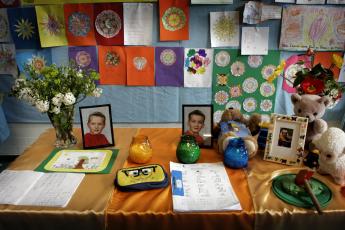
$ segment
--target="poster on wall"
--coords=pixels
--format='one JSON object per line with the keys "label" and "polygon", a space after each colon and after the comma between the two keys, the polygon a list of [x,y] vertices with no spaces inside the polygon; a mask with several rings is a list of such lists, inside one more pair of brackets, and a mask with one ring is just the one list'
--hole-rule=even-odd
{"label": "poster on wall", "polygon": [[0,74],[11,74],[9,75],[17,76],[18,74],[15,56],[16,56],[15,46],[12,44],[0,44]]}
{"label": "poster on wall", "polygon": [[183,87],[183,71],[184,49],[181,47],[155,47],[155,74],[156,86],[168,86]]}
{"label": "poster on wall", "polygon": [[124,19],[124,45],[152,45],[153,18],[153,4],[147,3],[123,3]]}
{"label": "poster on wall", "polygon": [[95,34],[95,30],[93,21],[94,13],[92,4],[64,4],[64,12],[66,31],[66,35],[68,42],[69,46],[89,46],[96,45]]}
{"label": "poster on wall", "polygon": [[210,0],[212,1],[208,0],[191,0],[191,4],[209,4],[207,5],[212,4],[232,4],[233,2],[233,0]]}
{"label": "poster on wall", "polygon": [[155,82],[154,77],[154,47],[142,47],[128,46],[125,48],[127,59],[127,85],[132,86],[154,86]]}
{"label": "poster on wall", "polygon": [[35,72],[41,72],[45,66],[53,64],[52,63],[52,59],[51,48],[45,48],[47,49],[33,50],[17,50],[16,57],[16,61],[20,72],[23,72],[26,64],[29,64],[34,68]]}
{"label": "poster on wall", "polygon": [[159,12],[160,18],[159,16],[160,30],[160,41],[189,40],[189,0],[159,0]]}
{"label": "poster on wall", "polygon": [[65,29],[64,14],[63,5],[46,5],[44,6],[37,6],[35,7],[39,32],[40,41],[41,43],[41,47],[67,46],[67,39],[65,33]]}
{"label": "poster on wall", "polygon": [[124,37],[123,14],[123,7],[122,3],[103,3],[101,4],[94,4],[94,13],[95,35],[97,44],[102,45],[124,45]]}
{"label": "poster on wall", "polygon": [[212,103],[214,107],[214,122],[219,122],[223,111],[231,107],[240,110],[246,116],[247,116],[253,113],[258,113],[262,114],[264,120],[269,120],[269,116],[274,110],[276,87],[276,79],[271,83],[267,82],[268,77],[274,72],[279,63],[280,54],[279,51],[268,51],[268,55],[264,56],[259,55],[241,56],[239,50],[235,49],[215,49],[214,54],[214,59],[212,79]]}
{"label": "poster on wall", "polygon": [[244,55],[267,55],[268,51],[269,31],[269,27],[242,27],[241,46],[241,54]]}
{"label": "poster on wall", "polygon": [[125,48],[122,46],[98,46],[98,56],[99,66],[100,80],[100,84],[113,85],[126,85],[126,59]]}
{"label": "poster on wall", "polygon": [[211,47],[220,47],[239,46],[239,11],[225,11],[223,12],[210,12],[210,29],[211,43]]}
{"label": "poster on wall", "polygon": [[[345,36],[345,18],[344,9],[340,7],[310,6],[298,5],[300,6],[288,6],[283,8],[283,14],[281,32],[279,48],[285,50],[298,50],[296,51],[306,50],[310,47],[320,51],[327,50],[344,50]],[[308,14],[308,18],[304,16]]]}
{"label": "poster on wall", "polygon": [[11,38],[10,35],[9,25],[7,13],[6,9],[0,9],[0,42],[9,42]]}
{"label": "poster on wall", "polygon": [[211,87],[212,81],[213,58],[213,54],[214,50],[213,49],[193,48],[185,48],[184,57],[184,87]]}
{"label": "poster on wall", "polygon": [[34,7],[28,7],[24,8],[11,8],[7,10],[9,22],[10,22],[10,29],[13,41],[17,49],[31,49],[40,48],[40,44],[37,24],[36,13]]}
{"label": "poster on wall", "polygon": [[68,55],[69,59],[75,61],[77,65],[81,68],[86,70],[88,69],[92,69],[98,72],[98,61],[96,51],[96,47],[94,46],[79,46],[71,47],[72,46],[68,47]]}

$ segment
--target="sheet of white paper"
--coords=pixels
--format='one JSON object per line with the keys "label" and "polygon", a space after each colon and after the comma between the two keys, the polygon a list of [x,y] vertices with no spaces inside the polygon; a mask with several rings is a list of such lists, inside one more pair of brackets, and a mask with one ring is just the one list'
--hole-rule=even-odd
{"label": "sheet of white paper", "polygon": [[295,0],[275,0],[275,2],[284,3],[295,3]]}
{"label": "sheet of white paper", "polygon": [[152,43],[153,16],[153,3],[123,3],[124,19],[124,45],[151,45]]}
{"label": "sheet of white paper", "polygon": [[327,4],[345,4],[345,0],[327,0]]}
{"label": "sheet of white paper", "polygon": [[[339,74],[339,77],[338,81],[341,82],[345,82],[345,62],[344,60],[343,63],[343,64]],[[344,53],[343,61],[344,59],[345,61],[345,54]]]}
{"label": "sheet of white paper", "polygon": [[29,191],[32,187],[39,179],[44,173],[41,172],[27,171],[4,170],[0,175],[0,204],[14,204]]}
{"label": "sheet of white paper", "polygon": [[25,205],[44,206],[65,207],[78,187],[85,175],[86,174],[72,173],[45,173],[35,184],[30,190],[22,199],[17,202],[18,205]]}
{"label": "sheet of white paper", "polygon": [[296,0],[296,4],[325,4],[325,0]]}
{"label": "sheet of white paper", "polygon": [[245,7],[243,13],[243,23],[252,24],[256,24],[260,23],[261,19],[261,7],[262,3],[261,2],[253,1],[249,1],[249,2],[245,4]]}
{"label": "sheet of white paper", "polygon": [[241,55],[267,55],[268,53],[269,30],[269,27],[242,27],[241,51]]}
{"label": "sheet of white paper", "polygon": [[210,0],[212,1],[208,0],[191,0],[191,4],[228,4],[233,3],[233,0]]}
{"label": "sheet of white paper", "polygon": [[210,25],[211,47],[222,47],[235,46],[239,46],[239,11],[226,11],[224,12],[210,12]]}
{"label": "sheet of white paper", "polygon": [[281,19],[282,12],[282,8],[281,6],[273,5],[268,5],[262,4],[261,13],[261,21],[263,21],[273,19]]}
{"label": "sheet of white paper", "polygon": [[242,210],[241,206],[237,197],[233,190],[224,166],[222,162],[214,163],[184,164],[170,162],[170,166],[171,178],[173,206],[174,211],[179,211],[183,212],[190,211],[211,211],[234,210]]}

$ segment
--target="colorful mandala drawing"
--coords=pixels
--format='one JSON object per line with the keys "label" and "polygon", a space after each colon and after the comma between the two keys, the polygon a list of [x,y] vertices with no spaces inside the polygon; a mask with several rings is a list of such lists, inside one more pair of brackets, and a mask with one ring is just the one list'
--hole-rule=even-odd
{"label": "colorful mandala drawing", "polygon": [[230,62],[230,56],[228,52],[226,51],[222,51],[218,52],[215,56],[215,62],[218,66],[222,67],[226,67]]}
{"label": "colorful mandala drawing", "polygon": [[64,27],[63,23],[61,23],[55,15],[44,15],[46,16],[42,17],[42,22],[40,23],[43,28],[44,32],[45,30],[47,34],[48,33],[53,36],[57,36],[60,32],[61,33]]}
{"label": "colorful mandala drawing", "polygon": [[91,28],[91,21],[90,17],[86,14],[81,12],[75,12],[71,14],[68,19],[68,30],[75,36],[86,36],[89,32]]}
{"label": "colorful mandala drawing", "polygon": [[218,41],[226,42],[231,40],[234,36],[235,32],[235,28],[234,21],[230,16],[227,16],[223,15],[217,19],[213,25],[213,31],[215,36]]}
{"label": "colorful mandala drawing", "polygon": [[23,39],[24,40],[28,39],[28,40],[32,38],[35,32],[34,33],[34,28],[35,28],[31,22],[27,19],[20,18],[22,19],[17,20],[17,22],[14,26],[15,28],[15,32],[17,32],[17,35],[18,37]]}
{"label": "colorful mandala drawing", "polygon": [[97,32],[101,35],[106,38],[110,38],[114,37],[118,34],[122,27],[121,20],[120,16],[115,12],[112,10],[105,10],[100,13],[97,16],[95,21],[95,25]]}
{"label": "colorful mandala drawing", "polygon": [[306,67],[305,66],[303,63],[302,65],[298,64],[293,64],[289,66],[288,66],[286,70],[285,69],[284,77],[289,80],[284,81],[289,85],[287,86],[293,87],[293,82],[295,81],[296,77],[296,73]]}
{"label": "colorful mandala drawing", "polygon": [[275,92],[275,87],[272,83],[266,82],[265,82],[261,84],[260,88],[260,92],[264,97],[268,97],[272,96]]}
{"label": "colorful mandala drawing", "polygon": [[250,55],[249,57],[248,55],[248,60],[247,62],[250,67],[255,68],[259,67],[262,63],[263,61],[263,57],[259,55]]}
{"label": "colorful mandala drawing", "polygon": [[243,75],[243,74],[245,71],[245,66],[242,62],[238,61],[234,62],[231,66],[231,71],[232,75],[237,77]]}
{"label": "colorful mandala drawing", "polygon": [[8,34],[8,22],[6,18],[1,15],[0,16],[0,39],[1,39],[5,38]]}
{"label": "colorful mandala drawing", "polygon": [[120,64],[120,56],[115,52],[111,51],[107,51],[105,58],[105,64],[107,65],[116,66]]}
{"label": "colorful mandala drawing", "polygon": [[165,49],[161,52],[160,56],[160,60],[163,65],[169,66],[173,65],[176,61],[176,52],[175,54],[174,50],[170,49]]}
{"label": "colorful mandala drawing", "polygon": [[186,24],[187,19],[185,14],[183,10],[179,8],[175,7],[169,7],[164,13],[162,17],[162,20],[163,26],[166,30],[170,31],[174,31],[182,29]]}
{"label": "colorful mandala drawing", "polygon": [[145,57],[134,57],[133,59],[133,63],[136,69],[140,71],[144,69],[147,63],[147,61]]}
{"label": "colorful mandala drawing", "polygon": [[250,77],[245,79],[242,85],[243,89],[246,93],[253,93],[257,90],[258,86],[258,82],[254,77]]}
{"label": "colorful mandala drawing", "polygon": [[216,110],[218,111],[214,112],[213,117],[213,121],[216,123],[220,122],[222,114],[223,114],[223,111],[221,110]]}
{"label": "colorful mandala drawing", "polygon": [[214,98],[215,102],[219,105],[225,105],[228,101],[229,96],[228,93],[222,90],[220,91],[219,91],[215,94]]}
{"label": "colorful mandala drawing", "polygon": [[243,109],[247,112],[251,112],[255,111],[257,105],[257,101],[252,97],[248,98],[246,98],[243,102]]}
{"label": "colorful mandala drawing", "polygon": [[185,59],[185,67],[187,68],[187,72],[189,72],[194,75],[194,74],[198,74],[201,75],[205,73],[206,69],[211,62],[210,58],[208,57],[205,49],[200,49],[196,51],[195,49],[189,49],[189,50]]}
{"label": "colorful mandala drawing", "polygon": [[16,0],[1,0],[1,1],[3,4],[8,6],[13,4],[15,1]]}
{"label": "colorful mandala drawing", "polygon": [[272,65],[267,65],[263,67],[261,71],[262,76],[266,81],[270,75],[272,75],[276,68],[276,66]]}
{"label": "colorful mandala drawing", "polygon": [[79,51],[78,53],[77,51],[76,58],[75,56],[76,60],[76,61],[79,66],[83,68],[89,66],[91,62],[91,56],[88,52],[84,51]]}
{"label": "colorful mandala drawing", "polygon": [[217,75],[217,84],[221,86],[225,86],[227,85],[228,75],[229,74],[224,74],[220,73],[218,74]]}
{"label": "colorful mandala drawing", "polygon": [[16,64],[14,55],[15,56],[12,50],[6,47],[2,47],[4,48],[0,48],[0,69],[5,70],[3,71],[8,71]]}
{"label": "colorful mandala drawing", "polygon": [[225,108],[227,109],[231,108],[241,110],[241,103],[240,105],[239,101],[235,100],[231,100],[226,104]]}
{"label": "colorful mandala drawing", "polygon": [[234,98],[242,96],[242,90],[240,85],[237,85],[230,87],[230,94],[231,98]]}
{"label": "colorful mandala drawing", "polygon": [[31,59],[29,59],[28,64],[32,66],[34,69],[36,73],[40,73],[42,70],[46,65],[46,61],[44,57],[45,56],[33,55]]}
{"label": "colorful mandala drawing", "polygon": [[260,104],[260,109],[265,112],[268,112],[272,110],[273,104],[271,100],[267,99],[263,100],[262,100]]}

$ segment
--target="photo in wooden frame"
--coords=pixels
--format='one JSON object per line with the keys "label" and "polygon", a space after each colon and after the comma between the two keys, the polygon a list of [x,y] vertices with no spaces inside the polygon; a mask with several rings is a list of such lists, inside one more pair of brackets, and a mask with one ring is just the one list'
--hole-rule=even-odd
{"label": "photo in wooden frame", "polygon": [[290,165],[301,165],[303,161],[304,147],[308,123],[308,118],[303,117],[283,115],[277,114],[271,114],[271,125],[269,126],[265,150],[264,155],[264,160],[270,161],[283,164]]}
{"label": "photo in wooden frame", "polygon": [[182,105],[182,119],[183,131],[182,129],[183,134],[186,134],[194,136],[199,146],[203,148],[212,148],[212,142],[213,138],[212,134],[213,116],[213,105],[209,104],[210,105],[190,105],[184,104],[186,105]]}
{"label": "photo in wooden frame", "polygon": [[114,136],[113,131],[112,123],[111,106],[110,104],[106,104],[102,105],[86,106],[80,107],[79,106],[81,127],[82,131],[83,147],[84,149],[103,148],[101,147],[115,146]]}

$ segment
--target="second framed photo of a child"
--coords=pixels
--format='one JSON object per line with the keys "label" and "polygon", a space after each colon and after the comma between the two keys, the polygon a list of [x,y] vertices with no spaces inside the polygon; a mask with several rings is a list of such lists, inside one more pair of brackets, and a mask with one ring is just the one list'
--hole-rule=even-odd
{"label": "second framed photo of a child", "polygon": [[212,117],[213,111],[213,105],[182,105],[182,114],[183,134],[187,134],[193,136],[200,147],[211,148],[212,146],[212,133],[213,115]]}
{"label": "second framed photo of a child", "polygon": [[109,103],[104,105],[100,105],[79,107],[82,132],[83,144],[83,148],[86,149],[98,148],[110,146],[115,146],[112,124],[111,107]]}

